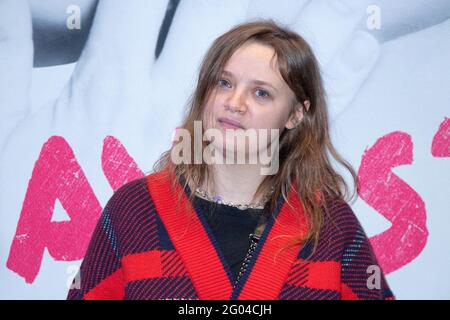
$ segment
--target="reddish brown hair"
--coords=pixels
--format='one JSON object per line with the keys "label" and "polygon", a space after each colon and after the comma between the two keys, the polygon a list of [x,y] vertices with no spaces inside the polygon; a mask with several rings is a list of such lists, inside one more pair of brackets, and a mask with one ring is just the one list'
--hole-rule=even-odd
{"label": "reddish brown hair", "polygon": [[[194,121],[201,121],[205,104],[219,81],[225,64],[235,51],[244,44],[253,41],[269,46],[274,49],[281,75],[299,102],[309,101],[310,105],[307,110],[303,104],[303,119],[295,129],[284,130],[280,137],[279,162],[279,171],[274,175],[266,176],[254,196],[265,194],[271,185],[275,190],[265,208],[272,213],[277,204],[277,199],[282,195],[286,201],[291,186],[295,187],[310,223],[308,236],[294,238],[292,244],[303,243],[307,240],[313,239],[316,247],[319,237],[319,231],[328,207],[327,200],[341,199],[348,201],[356,195],[357,177],[351,165],[340,156],[333,146],[330,138],[328,113],[323,86],[318,63],[309,45],[299,34],[277,24],[271,20],[259,20],[238,25],[216,39],[209,49],[202,62],[195,91],[189,100],[187,111],[180,127],[189,130],[192,138],[194,133]],[[206,164],[173,164],[170,157],[171,149],[161,155],[154,167],[154,171],[168,170],[172,176],[175,187],[181,175],[185,178],[186,186],[189,180],[195,188],[203,184],[208,179],[213,179]],[[355,188],[351,197],[345,180],[332,166],[331,157],[350,172]],[[191,198],[196,195],[192,191]],[[291,113],[295,111],[293,105]]]}

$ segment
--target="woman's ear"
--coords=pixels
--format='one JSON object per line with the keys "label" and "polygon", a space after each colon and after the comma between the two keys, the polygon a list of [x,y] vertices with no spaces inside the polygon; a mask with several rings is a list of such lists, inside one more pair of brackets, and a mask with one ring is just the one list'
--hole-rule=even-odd
{"label": "woman's ear", "polygon": [[296,103],[294,111],[289,118],[285,126],[288,129],[292,129],[296,127],[302,120],[304,115],[304,110],[305,108],[307,112],[308,111],[310,106],[310,102],[309,100],[305,100],[303,104],[303,105],[299,102]]}
{"label": "woman's ear", "polygon": [[303,105],[304,107],[305,109],[306,107],[306,111],[308,111],[310,107],[310,101],[309,100],[305,100]]}

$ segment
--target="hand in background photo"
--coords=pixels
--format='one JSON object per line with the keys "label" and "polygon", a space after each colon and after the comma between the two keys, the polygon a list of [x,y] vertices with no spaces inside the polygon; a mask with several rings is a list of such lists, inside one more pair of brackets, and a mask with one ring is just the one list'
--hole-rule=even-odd
{"label": "hand in background photo", "polygon": [[30,106],[30,96],[31,76],[33,64],[33,53],[32,28],[30,12],[27,1],[4,0],[0,0],[0,150],[14,126],[28,114]]}

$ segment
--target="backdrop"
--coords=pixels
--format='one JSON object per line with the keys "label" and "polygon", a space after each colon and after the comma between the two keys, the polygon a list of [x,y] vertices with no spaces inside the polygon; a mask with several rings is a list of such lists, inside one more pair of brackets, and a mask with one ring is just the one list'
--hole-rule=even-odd
{"label": "backdrop", "polygon": [[0,0],[0,299],[64,299],[85,253],[91,234],[104,205],[120,186],[149,172],[158,156],[170,147],[173,131],[179,123],[188,97],[193,91],[200,61],[213,40],[236,24],[257,18],[270,18],[298,32],[310,42],[320,62],[328,94],[333,140],[338,150],[357,170],[361,185],[359,196],[351,205],[369,236],[388,281],[398,299],[450,299],[450,195],[449,191],[450,171],[450,2],[446,0],[313,0],[237,0],[233,1],[185,0],[178,1],[116,0]]}

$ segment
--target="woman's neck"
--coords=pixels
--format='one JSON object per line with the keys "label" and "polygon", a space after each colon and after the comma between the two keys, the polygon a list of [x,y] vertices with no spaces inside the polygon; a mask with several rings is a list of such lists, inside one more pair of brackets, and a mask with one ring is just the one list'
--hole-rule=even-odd
{"label": "woman's neck", "polygon": [[257,202],[261,200],[261,195],[254,199],[252,199],[259,186],[265,177],[260,172],[260,165],[253,165],[245,164],[241,165],[237,164],[223,164],[219,165],[211,165],[211,173],[214,177],[214,186],[208,185],[209,186],[204,185],[203,187],[210,195],[219,196],[225,201],[243,204]]}

